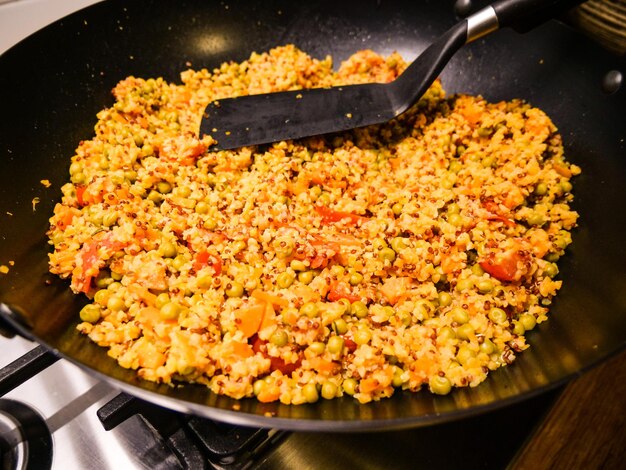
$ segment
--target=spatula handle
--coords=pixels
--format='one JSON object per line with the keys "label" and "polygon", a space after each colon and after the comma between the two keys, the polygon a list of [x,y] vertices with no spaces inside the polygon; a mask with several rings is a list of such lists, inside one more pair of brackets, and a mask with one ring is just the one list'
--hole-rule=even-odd
{"label": "spatula handle", "polygon": [[498,0],[491,5],[495,12],[498,19],[499,27],[511,27],[519,32],[526,32],[553,18],[557,15],[565,12],[578,4],[582,3],[582,0]]}

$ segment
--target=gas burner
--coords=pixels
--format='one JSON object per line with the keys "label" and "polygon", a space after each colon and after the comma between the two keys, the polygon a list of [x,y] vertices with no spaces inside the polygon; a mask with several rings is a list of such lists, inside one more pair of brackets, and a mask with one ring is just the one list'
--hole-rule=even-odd
{"label": "gas burner", "polygon": [[43,417],[33,408],[16,400],[6,399],[0,399],[0,462],[3,469],[24,469],[29,470],[50,469],[52,464],[53,444],[51,433]]}

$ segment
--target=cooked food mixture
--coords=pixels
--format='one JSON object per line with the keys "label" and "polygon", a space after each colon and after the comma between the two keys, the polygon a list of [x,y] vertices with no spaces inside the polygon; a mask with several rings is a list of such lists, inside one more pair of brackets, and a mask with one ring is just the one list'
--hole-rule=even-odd
{"label": "cooked food mixture", "polygon": [[570,178],[581,170],[564,159],[561,138],[547,114],[521,101],[490,103],[478,96],[446,96],[438,81],[409,112],[386,124],[339,134],[229,151],[211,151],[212,137],[197,135],[202,112],[209,101],[236,95],[394,79],[407,65],[396,53],[386,59],[370,51],[358,52],[333,72],[331,59],[317,60],[288,45],[209,71],[183,71],[181,84],[129,77],[114,87],[115,104],[99,113],[94,138],[80,143],[70,166],[71,181],[64,185],[62,202],[56,205],[49,234],[54,250],[50,255],[50,271],[71,280],[71,289],[91,299],[80,313],[79,330],[101,346],[124,367],[135,369],[142,379],[173,384],[188,382],[204,384],[217,394],[297,405],[350,394],[363,403],[392,395],[397,389],[447,394],[455,387],[478,386],[490,371],[511,363],[526,346],[525,333],[546,319],[551,300],[561,285],[556,262],[569,244],[578,215],[567,205],[572,199]]}

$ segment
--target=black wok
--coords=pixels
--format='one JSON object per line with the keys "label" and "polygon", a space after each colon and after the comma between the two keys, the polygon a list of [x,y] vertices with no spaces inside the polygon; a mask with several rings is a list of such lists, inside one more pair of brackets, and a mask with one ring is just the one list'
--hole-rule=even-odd
{"label": "black wok", "polygon": [[[558,22],[551,22],[525,35],[506,30],[468,46],[454,58],[441,76],[447,91],[481,94],[490,100],[524,98],[549,113],[563,135],[568,159],[583,168],[583,175],[574,179],[575,209],[581,213],[580,225],[573,234],[574,242],[559,265],[564,285],[553,306],[550,319],[528,334],[531,346],[512,366],[495,371],[479,388],[457,390],[445,397],[398,392],[392,399],[361,406],[352,397],[297,407],[243,400],[236,412],[234,400],[213,394],[201,386],[169,387],[139,380],[133,371],[122,369],[106,352],[75,331],[79,310],[86,300],[70,293],[68,283],[47,274],[47,220],[67,178],[70,159],[79,140],[91,138],[98,111],[114,102],[109,90],[127,75],[178,80],[178,73],[188,67],[213,67],[226,60],[244,61],[251,53],[291,42],[316,57],[332,54],[337,64],[356,51],[367,47],[385,55],[396,49],[411,61],[424,47],[456,21],[451,2],[405,2],[380,0],[299,2],[278,0],[261,2],[188,0],[175,2],[166,0],[120,1],[98,4],[58,21],[25,40],[0,57],[0,263],[11,269],[0,277],[1,315],[27,336],[133,394],[176,409],[241,424],[315,430],[356,430],[410,427],[454,419],[515,402],[552,388],[620,350],[626,343],[626,190],[626,88],[609,94],[601,88],[604,75],[615,68],[625,71],[624,62]],[[39,181],[50,180],[50,188]]]}

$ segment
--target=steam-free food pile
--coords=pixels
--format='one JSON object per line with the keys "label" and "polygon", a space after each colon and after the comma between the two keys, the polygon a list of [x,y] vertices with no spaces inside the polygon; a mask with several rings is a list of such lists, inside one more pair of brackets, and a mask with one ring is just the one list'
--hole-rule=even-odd
{"label": "steam-free food pile", "polygon": [[129,77],[114,87],[115,104],[99,113],[94,138],[80,143],[70,165],[70,179],[50,221],[50,271],[70,280],[73,291],[86,294],[90,301],[81,311],[78,329],[107,350],[109,355],[147,380],[174,384],[189,382],[204,384],[217,394],[298,405],[348,395],[364,403],[392,395],[395,391],[428,389],[435,394],[448,394],[454,387],[477,386],[493,370],[511,363],[527,345],[524,334],[546,319],[551,300],[561,285],[556,262],[568,246],[578,215],[568,205],[572,199],[570,178],[581,170],[564,159],[561,138],[547,114],[521,101],[490,103],[478,96],[446,96],[438,81],[409,112],[388,123],[339,134],[227,151],[211,151],[212,137],[197,135],[202,112],[210,101],[230,96],[311,87],[392,80],[407,66],[397,53],[385,58],[370,51],[359,51],[333,72],[331,59],[317,60],[290,45],[212,70],[184,71],[181,84]]}

